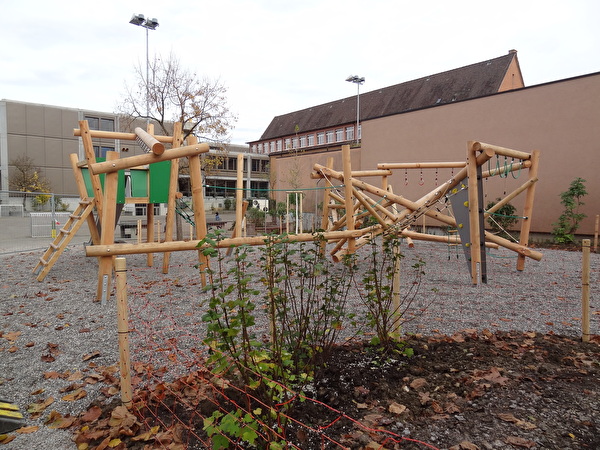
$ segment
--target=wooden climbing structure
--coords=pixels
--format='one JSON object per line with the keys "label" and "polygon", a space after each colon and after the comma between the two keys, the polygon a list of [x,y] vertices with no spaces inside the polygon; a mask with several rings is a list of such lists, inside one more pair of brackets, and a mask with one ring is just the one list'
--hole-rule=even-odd
{"label": "wooden climbing structure", "polygon": [[[331,253],[338,261],[345,254],[352,253],[375,235],[390,233],[413,239],[455,243],[464,246],[473,284],[486,281],[485,258],[485,246],[501,246],[518,253],[517,270],[523,270],[526,257],[540,261],[542,254],[529,248],[528,244],[539,159],[539,151],[528,153],[479,142],[468,142],[466,162],[386,163],[378,164],[377,170],[353,172],[350,165],[350,146],[344,146],[342,150],[343,171],[333,170],[331,157],[326,166],[316,164],[311,177],[315,179],[325,179],[328,187],[324,192],[322,228],[330,232],[343,229],[351,231],[360,230],[361,236],[337,239]],[[459,171],[448,180],[420,198],[411,200],[394,191],[388,181],[395,169],[420,169],[424,168],[455,168]],[[484,230],[484,219],[523,192],[525,196],[520,233],[520,241],[516,243]],[[485,211],[483,206],[482,179],[518,170],[527,170],[526,182],[498,201],[491,210]],[[421,216],[426,216],[441,225],[457,230],[458,236],[442,236],[418,232],[414,226]],[[498,155],[511,158],[511,163],[500,171],[481,169],[491,158]],[[381,177],[381,182],[379,186],[365,182],[364,177]],[[444,213],[437,207],[441,201],[450,202],[453,206]],[[343,191],[334,188],[334,181],[343,183]],[[344,213],[339,219],[334,219],[340,210]]]}
{"label": "wooden climbing structure", "polygon": [[[115,240],[114,232],[120,211],[125,203],[147,204],[147,243],[152,243],[154,234],[153,225],[154,203],[167,203],[167,217],[165,231],[165,241],[172,240],[174,226],[178,181],[179,158],[188,158],[193,195],[196,226],[196,237],[202,239],[206,234],[206,224],[200,166],[200,154],[210,151],[207,143],[199,144],[194,137],[188,138],[188,146],[183,146],[181,123],[175,124],[173,136],[154,136],[152,123],[147,130],[136,128],[134,133],[125,133],[90,130],[87,121],[79,121],[79,128],[74,130],[74,134],[81,137],[86,158],[79,162],[77,153],[70,155],[73,170],[80,198],[79,205],[59,232],[34,269],[38,282],[43,280],[80,227],[87,221],[91,236],[92,245],[87,247],[113,245]],[[117,152],[107,152],[106,160],[96,159],[91,138],[114,139],[136,141],[147,153],[124,158]],[[98,286],[96,299],[105,302],[110,295],[112,282],[114,253],[108,251],[99,256]],[[131,197],[125,197],[125,172],[129,174]],[[163,252],[163,273],[168,273],[169,252]],[[147,251],[148,265],[153,265],[153,251]],[[207,260],[199,253],[200,264],[207,264]],[[170,149],[165,149],[165,144],[170,145]]]}

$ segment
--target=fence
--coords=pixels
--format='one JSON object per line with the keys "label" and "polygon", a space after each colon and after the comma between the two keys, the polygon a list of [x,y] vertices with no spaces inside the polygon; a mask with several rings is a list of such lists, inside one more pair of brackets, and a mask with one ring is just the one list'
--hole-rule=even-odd
{"label": "fence", "polygon": [[[77,207],[79,200],[78,196],[68,195],[60,195],[53,193],[6,191],[0,191],[0,254],[25,251],[46,248],[50,244],[57,229],[66,222],[71,212]],[[89,232],[84,226],[72,242],[74,245],[89,241]]]}

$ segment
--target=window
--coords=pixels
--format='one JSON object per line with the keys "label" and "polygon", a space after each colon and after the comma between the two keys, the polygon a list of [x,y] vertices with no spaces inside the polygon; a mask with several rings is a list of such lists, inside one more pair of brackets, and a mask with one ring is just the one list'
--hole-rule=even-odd
{"label": "window", "polygon": [[84,116],[84,118],[88,123],[90,129],[93,130],[98,130],[99,128],[99,118],[95,117],[88,116]]}
{"label": "window", "polygon": [[226,197],[234,195],[236,187],[236,180],[226,180],[212,179],[206,178],[205,195],[207,197]]}
{"label": "window", "polygon": [[257,153],[257,145],[255,144],[253,144],[251,148],[251,152],[256,153]]}
{"label": "window", "polygon": [[100,130],[105,131],[109,131],[111,132],[115,131],[114,123],[114,119],[109,119],[101,118],[100,121]]}
{"label": "window", "polygon": [[96,158],[106,158],[106,153],[109,151],[115,151],[115,147],[94,145],[93,147],[94,149],[94,153]]}
{"label": "window", "polygon": [[298,137],[294,137],[292,140],[292,148],[298,148]]}
{"label": "window", "polygon": [[342,129],[336,129],[335,134],[336,132],[336,142],[340,142],[344,140],[344,130]]}
{"label": "window", "polygon": [[314,146],[314,134],[310,134],[307,136],[308,142],[308,146]]}
{"label": "window", "polygon": [[268,182],[264,181],[251,181],[250,183],[251,189],[250,196],[254,198],[268,198]]}
{"label": "window", "polygon": [[277,140],[277,151],[282,151],[282,145],[283,143],[281,139],[279,140]]}
{"label": "window", "polygon": [[306,144],[307,140],[306,136],[301,136],[300,139],[300,147],[306,147]]}
{"label": "window", "polygon": [[354,139],[354,127],[347,127],[346,130],[346,138],[347,140],[351,140]]}
{"label": "window", "polygon": [[114,119],[102,118],[90,116],[84,116],[84,119],[88,121],[89,128],[92,130],[111,131],[111,132],[115,131],[114,123]]}
{"label": "window", "polygon": [[358,139],[361,139],[362,137],[362,125],[359,125],[358,128]]}
{"label": "window", "polygon": [[273,141],[271,142],[270,143],[270,152],[274,152],[275,150],[275,142]]}
{"label": "window", "polygon": [[268,162],[267,160],[259,159],[252,159],[252,171],[255,172],[265,173],[268,172]]}
{"label": "window", "polygon": [[258,143],[257,149],[258,153],[261,153],[262,155],[263,151],[263,145],[261,142],[259,145]]}
{"label": "window", "polygon": [[334,141],[334,131],[332,130],[328,130],[326,134],[326,137],[327,143],[333,143]]}
{"label": "window", "polygon": [[321,145],[325,143],[325,134],[324,132],[320,132],[318,133],[317,134],[317,145]]}
{"label": "window", "polygon": [[286,138],[285,141],[285,148],[286,150],[292,148],[291,142],[291,138]]}

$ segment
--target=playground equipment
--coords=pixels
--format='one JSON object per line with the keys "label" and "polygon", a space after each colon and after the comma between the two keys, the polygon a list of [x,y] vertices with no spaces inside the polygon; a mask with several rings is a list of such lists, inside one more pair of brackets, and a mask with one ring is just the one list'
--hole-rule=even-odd
{"label": "playground equipment", "polygon": [[[342,150],[343,172],[333,170],[331,157],[326,167],[316,163],[311,177],[315,179],[325,179],[330,188],[325,190],[322,229],[332,231],[344,228],[348,230],[361,229],[364,234],[358,238],[339,239],[331,253],[335,259],[341,259],[344,254],[352,253],[376,234],[390,233],[415,239],[456,243],[464,247],[473,284],[487,281],[484,249],[486,245],[498,245],[517,252],[517,270],[524,270],[525,256],[540,261],[542,254],[527,248],[528,243],[540,152],[527,153],[479,142],[468,142],[466,162],[394,163],[378,164],[377,170],[352,172],[350,164],[350,146],[344,146]],[[424,168],[454,168],[461,169],[453,177],[424,196],[414,201],[394,193],[388,183],[393,169],[420,169]],[[490,233],[484,230],[484,218],[496,211],[522,192],[526,192],[519,242],[515,243]],[[483,211],[483,179],[527,168],[528,175],[525,183],[496,203],[492,209]],[[459,236],[449,237],[420,233],[410,229],[421,216],[427,216],[441,224],[457,229]],[[493,157],[499,155],[511,158],[512,162],[501,169],[482,171],[482,166]],[[443,213],[434,207],[443,199],[451,202],[453,212]],[[381,176],[381,187],[367,183],[359,178]],[[344,182],[344,192],[334,192],[332,179]],[[362,227],[367,218],[375,218],[376,224]],[[330,220],[341,208],[345,214],[339,219]]]}
{"label": "playground equipment", "polygon": [[[322,237],[325,242],[334,244],[331,254],[336,261],[353,252],[374,236],[391,233],[408,239],[444,242],[464,246],[473,284],[487,281],[484,246],[502,246],[517,253],[517,270],[523,270],[526,256],[539,261],[543,255],[527,247],[528,243],[539,157],[539,152],[527,153],[479,142],[468,142],[466,162],[391,163],[381,164],[374,170],[352,172],[349,145],[342,146],[343,171],[335,171],[331,157],[326,166],[315,164],[312,179],[326,179],[323,202]],[[195,136],[188,137],[188,146],[183,146],[181,124],[175,124],[173,136],[154,136],[152,124],[147,131],[137,128],[133,134],[90,130],[86,121],[81,121],[74,134],[82,138],[86,159],[79,162],[76,154],[71,155],[71,161],[80,196],[80,204],[33,270],[41,282],[84,221],[88,222],[93,244],[85,249],[87,256],[99,257],[97,300],[105,302],[110,294],[114,256],[147,253],[148,265],[152,265],[153,253],[163,253],[163,273],[168,273],[170,251],[197,251],[201,269],[209,265],[200,245],[207,233],[201,172],[200,154],[209,151],[208,144],[198,144]],[[394,193],[389,181],[394,169],[407,169],[458,168],[457,174],[427,194],[413,201]],[[524,191],[525,195],[519,243],[512,242],[484,230],[484,219]],[[192,208],[187,220],[194,225],[196,238],[188,241],[172,241],[176,213],[182,209],[177,200],[178,159],[188,157],[192,190]],[[147,203],[147,242],[135,244],[116,244],[113,232],[124,203]],[[495,204],[491,210],[483,211],[482,179],[523,169],[527,170],[527,181]],[[243,200],[243,155],[238,155],[236,193],[236,220],[232,236],[218,241],[217,245],[224,248],[242,245],[265,245],[265,236],[245,236],[242,228],[248,203]],[[92,143],[92,137],[138,141],[149,153],[123,158],[116,152],[108,152],[106,161],[96,160]],[[425,216],[457,230],[455,236],[438,236],[411,229],[418,219]],[[153,207],[154,203],[168,203],[164,242],[153,242]],[[482,166],[496,154],[513,159],[501,170],[482,170]],[[313,233],[305,233],[296,223],[295,234],[286,235],[285,240],[301,242],[315,240]],[[380,187],[364,182],[362,177],[381,177]],[[131,197],[125,197],[125,171],[129,174]],[[443,200],[453,205],[444,214],[436,206]],[[302,192],[293,191],[297,203],[302,203]],[[343,192],[338,191],[332,180],[342,181]],[[206,283],[204,270],[200,271],[202,285]],[[165,150],[164,143],[170,144],[172,148]]]}
{"label": "playground equipment", "polygon": [[[136,127],[135,133],[124,133],[90,130],[87,121],[79,121],[80,128],[73,131],[76,136],[81,136],[86,159],[80,162],[76,154],[69,155],[80,197],[80,204],[53,241],[33,270],[39,282],[43,280],[82,224],[87,220],[93,246],[114,244],[114,232],[118,217],[125,203],[147,204],[147,240],[152,243],[154,232],[153,228],[154,203],[167,203],[167,214],[165,240],[171,241],[174,229],[175,203],[177,197],[178,159],[184,157],[189,159],[193,196],[197,237],[204,237],[206,233],[199,154],[209,151],[209,144],[198,144],[195,138],[189,139],[189,145],[182,146],[182,124],[175,124],[173,136],[154,136],[152,123],[148,127],[148,132]],[[92,137],[136,141],[149,153],[123,158],[116,152],[108,152],[105,161],[96,159],[92,142]],[[110,294],[113,262],[113,255],[108,253],[99,257],[99,265],[97,299],[104,302]],[[125,171],[128,172],[132,196],[125,198]],[[169,253],[164,252],[163,272],[168,273]],[[148,266],[153,264],[153,252],[148,252]],[[205,264],[207,260],[199,253],[199,261]],[[166,152],[164,143],[170,144],[172,148]],[[96,210],[96,219],[92,214]]]}
{"label": "playground equipment", "polygon": [[[324,208],[322,222],[322,237],[326,242],[335,244],[331,253],[337,261],[345,254],[352,253],[374,236],[384,233],[391,233],[408,238],[459,244],[463,246],[468,260],[473,284],[486,281],[484,246],[502,246],[517,253],[517,270],[524,270],[525,257],[540,261],[542,254],[527,247],[530,227],[539,157],[539,152],[527,153],[479,142],[469,142],[466,162],[444,163],[421,163],[379,164],[377,170],[365,171],[352,171],[349,146],[342,146],[343,172],[333,170],[331,157],[327,166],[315,165],[311,178],[328,180],[324,193]],[[395,168],[431,168],[435,167],[456,168],[461,169],[453,177],[426,195],[414,201],[394,193],[387,180]],[[500,173],[492,170],[483,171],[481,167],[495,155],[501,155],[517,161],[506,165],[502,172],[507,173],[519,170],[527,170],[527,182],[500,200],[491,211],[484,212],[482,202],[482,180]],[[485,231],[483,222],[486,214],[491,214],[524,191],[526,195],[519,242],[515,243]],[[201,239],[186,242],[178,241],[155,243],[150,242],[137,245],[127,244],[103,244],[85,248],[88,256],[116,255],[197,250]],[[241,170],[242,164],[238,164],[238,174],[236,192],[236,227],[231,238],[220,239],[216,245],[223,248],[241,245],[264,245],[266,239],[262,236],[243,237],[241,232],[243,180]],[[459,236],[439,236],[416,232],[410,228],[421,216],[427,216],[440,223],[458,230]],[[453,213],[444,214],[433,207],[445,198],[454,203]],[[300,242],[315,240],[313,233],[298,233],[285,236],[286,240]],[[382,180],[381,187],[366,183],[358,178],[380,176]],[[343,193],[335,192],[332,180],[343,181]],[[342,218],[330,221],[330,216],[335,216],[338,210],[343,210]],[[377,222],[373,225],[366,224],[368,216]],[[196,194],[201,199],[202,192]]]}

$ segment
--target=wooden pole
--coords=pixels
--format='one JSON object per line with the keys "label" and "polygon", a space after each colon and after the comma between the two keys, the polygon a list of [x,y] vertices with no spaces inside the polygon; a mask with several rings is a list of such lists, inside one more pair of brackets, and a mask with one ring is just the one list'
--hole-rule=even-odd
{"label": "wooden pole", "polygon": [[[323,202],[321,222],[321,230],[329,230],[329,212],[330,194],[332,185],[329,179],[326,179],[326,186],[324,190],[323,197]],[[326,241],[322,241],[320,245],[320,250],[321,256],[323,256],[327,245]],[[329,169],[333,169],[333,157],[328,157],[326,165]]]}
{"label": "wooden pole", "polygon": [[[343,173],[344,189],[346,213],[346,227],[348,231],[353,231],[355,228],[355,220],[353,212],[354,210],[354,202],[352,188],[351,150],[349,145],[343,145],[342,148]],[[356,244],[354,238],[349,238],[347,245],[349,255],[352,254],[356,251]]]}
{"label": "wooden pole", "polygon": [[467,146],[467,162],[468,184],[468,205],[470,233],[470,238],[471,274],[471,278],[472,284],[476,285],[480,283],[481,260],[481,246],[480,248],[481,234],[479,216],[479,208],[478,189],[480,180],[477,177],[476,142],[470,141]]}
{"label": "wooden pole", "polygon": [[152,153],[158,156],[163,154],[165,150],[164,144],[158,141],[155,137],[139,127],[136,127],[134,131],[138,139],[143,145],[139,145],[143,148],[142,149]]}
{"label": "wooden pole", "polygon": [[[101,219],[101,236],[100,241],[101,245],[109,245],[114,244],[114,235],[116,216],[116,205],[117,195],[118,173],[114,172],[105,176],[104,195],[103,201],[104,209]],[[104,306],[110,296],[113,262],[113,255],[109,254],[105,254],[100,256],[98,275],[98,286],[96,299],[101,301]],[[112,161],[120,158],[118,153],[109,151],[107,154],[107,161]]]}
{"label": "wooden pole", "polygon": [[173,149],[158,156],[152,153],[137,155],[121,159],[117,161],[96,163],[89,165],[91,172],[97,175],[126,169],[147,164],[171,160],[178,158],[187,157],[204,153],[209,152],[209,145],[205,143],[201,143]]}
{"label": "wooden pole", "polygon": [[392,283],[392,315],[393,319],[391,331],[393,339],[400,340],[400,333],[401,313],[400,309],[401,305],[400,294],[400,281],[401,257],[399,245],[394,245],[393,249],[394,263],[394,273]]}
{"label": "wooden pole", "polygon": [[120,373],[121,401],[126,406],[130,406],[132,399],[131,368],[129,342],[129,331],[128,308],[127,295],[126,272],[126,259],[123,257],[117,257],[115,261],[116,286],[117,300],[117,318],[118,340],[120,360]]}
{"label": "wooden pole", "polygon": [[235,231],[234,229],[235,236],[239,237],[242,236],[242,221],[244,217],[245,213],[242,208],[243,196],[244,193],[243,188],[243,161],[244,157],[243,154],[238,154],[237,159],[237,167],[236,190],[236,214]]}
{"label": "wooden pole", "polygon": [[[171,160],[171,165],[169,179],[169,187],[165,233],[165,241],[171,241],[173,237],[174,226],[176,217],[176,199],[178,191],[179,163],[179,158]],[[176,122],[174,125],[172,149],[170,150],[181,147],[182,141],[182,126],[181,122]],[[170,254],[167,252],[163,254],[163,263],[162,270],[163,274],[167,274],[169,269]]]}
{"label": "wooden pole", "polygon": [[[199,155],[189,156],[189,168],[191,185],[194,216],[194,220],[196,228],[196,233],[198,240],[205,239],[207,232],[207,227],[205,213],[205,207],[201,171],[201,163]],[[200,266],[201,283],[203,287],[206,286],[206,271],[209,267],[209,262],[208,257],[204,255],[200,248],[198,254]],[[192,141],[196,139],[196,136],[191,136]]]}
{"label": "wooden pole", "polygon": [[581,241],[583,246],[582,251],[583,258],[582,267],[582,341],[589,342],[590,338],[590,260],[590,239],[585,239]]}
{"label": "wooden pole", "polygon": [[598,248],[598,240],[600,224],[600,215],[596,215],[595,225],[594,240],[594,252],[596,252],[597,254]]}
{"label": "wooden pole", "polygon": [[422,163],[381,163],[376,165],[379,170],[390,169],[404,169],[427,168],[461,168],[465,167],[465,162],[426,162]]}
{"label": "wooden pole", "polygon": [[524,160],[530,160],[531,154],[490,144],[474,141],[476,142],[472,142],[472,147],[473,151],[480,151],[491,150],[496,154],[513,158]]}
{"label": "wooden pole", "polygon": [[[522,219],[519,243],[523,246],[527,246],[529,243],[529,237],[531,226],[531,219],[533,212],[533,208],[535,192],[535,188],[537,183],[533,182],[529,186],[526,192],[523,214],[524,218]],[[531,159],[532,164],[529,170],[529,180],[537,180],[540,154],[540,150],[534,150]],[[523,271],[525,266],[525,257],[522,255],[518,255],[516,267],[518,271]]]}
{"label": "wooden pole", "polygon": [[[88,162],[88,166],[96,162],[92,140],[92,136],[87,120],[79,121],[81,131],[81,135],[85,156]],[[98,219],[101,223],[103,212],[103,195],[101,183],[99,177],[90,171],[90,179],[92,187],[94,200]]]}
{"label": "wooden pole", "polygon": [[[144,243],[139,245],[133,244],[120,244],[89,246],[85,248],[86,256],[117,255],[140,254],[149,252],[182,251],[196,250],[201,240],[193,240],[191,241],[175,241],[159,243]],[[216,242],[217,248],[228,248],[232,246],[248,245],[257,246],[265,244],[265,236],[253,236],[244,238],[226,238]],[[323,233],[324,239],[329,240],[341,239],[353,237],[355,238],[369,232],[368,228],[364,230],[350,230],[330,232]],[[291,235],[281,239],[276,238],[273,242],[277,243],[285,241],[300,242],[305,242],[314,241],[315,237],[313,233],[302,233],[304,234]],[[209,248],[210,244],[205,244],[199,248]]]}
{"label": "wooden pole", "polygon": [[[154,242],[154,203],[147,203],[146,220],[146,240],[148,244]],[[153,264],[153,253],[149,252],[147,255],[147,266],[152,268]]]}
{"label": "wooden pole", "polygon": [[[115,132],[106,131],[98,130],[90,130],[90,136],[93,138],[107,139],[118,140],[135,141],[137,137],[137,133]],[[156,135],[152,134],[153,137],[159,141],[165,143],[172,143],[172,137],[168,136]],[[73,136],[83,136],[83,130],[79,129],[73,129]]]}

